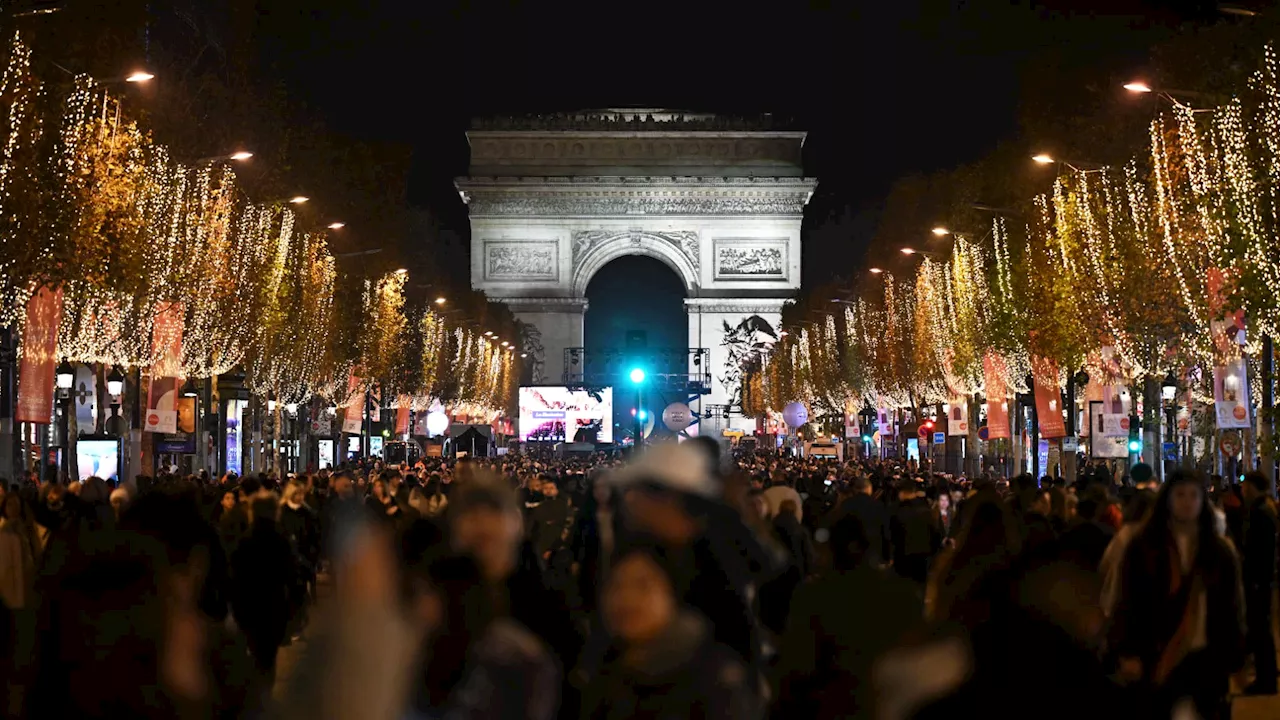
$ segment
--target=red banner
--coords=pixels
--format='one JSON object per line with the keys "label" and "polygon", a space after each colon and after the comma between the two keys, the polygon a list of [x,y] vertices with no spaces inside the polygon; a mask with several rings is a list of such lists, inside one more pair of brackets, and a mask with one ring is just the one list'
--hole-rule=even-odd
{"label": "red banner", "polygon": [[402,403],[396,410],[395,429],[394,431],[397,436],[402,436],[408,434],[410,421],[410,409],[407,404]]}
{"label": "red banner", "polygon": [[361,380],[353,370],[349,376],[349,396],[343,416],[342,432],[348,434],[361,434],[363,429],[363,419],[366,395],[361,389]]}
{"label": "red banner", "polygon": [[1051,439],[1066,437],[1066,433],[1061,401],[1061,390],[1058,383],[1058,369],[1055,362],[1049,359],[1033,356],[1031,362],[1035,386],[1034,390],[1040,438]]}
{"label": "red banner", "polygon": [[989,440],[1010,438],[1009,409],[1007,388],[1005,381],[1006,367],[1003,357],[987,353],[983,360],[987,406],[987,424]]}
{"label": "red banner", "polygon": [[151,379],[148,395],[148,409],[143,428],[146,432],[178,433],[176,399],[183,380],[182,359],[182,342],[184,327],[184,306],[180,303],[164,303],[158,308],[153,327],[153,364],[150,370]]}
{"label": "red banner", "polygon": [[57,339],[63,306],[62,289],[53,290],[42,286],[30,298],[27,305],[27,315],[22,340],[22,355],[19,368],[19,383],[15,421],[48,424],[51,420],[56,368]]}

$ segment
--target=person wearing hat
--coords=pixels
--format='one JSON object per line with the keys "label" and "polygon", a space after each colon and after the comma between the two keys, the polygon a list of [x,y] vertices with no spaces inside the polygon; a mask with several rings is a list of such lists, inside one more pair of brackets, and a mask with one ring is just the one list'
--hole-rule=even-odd
{"label": "person wearing hat", "polygon": [[663,444],[653,447],[609,478],[621,498],[623,534],[656,537],[676,563],[683,563],[690,581],[681,593],[681,600],[711,619],[715,641],[735,651],[758,677],[763,657],[758,627],[748,599],[754,579],[746,555],[736,547],[738,535],[729,521],[730,515],[742,525],[739,515],[719,503],[721,488],[713,474],[712,462],[706,453],[683,444]]}

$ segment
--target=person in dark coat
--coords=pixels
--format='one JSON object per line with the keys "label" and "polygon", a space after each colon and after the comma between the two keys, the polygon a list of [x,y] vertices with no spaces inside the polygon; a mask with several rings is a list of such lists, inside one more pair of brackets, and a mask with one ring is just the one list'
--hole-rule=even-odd
{"label": "person in dark coat", "polygon": [[1192,699],[1201,718],[1221,717],[1230,675],[1242,666],[1244,658],[1244,608],[1240,566],[1229,541],[1217,534],[1215,512],[1206,497],[1205,483],[1199,474],[1180,470],[1170,474],[1159,493],[1147,521],[1128,546],[1119,569],[1119,590],[1110,630],[1110,647],[1114,649],[1122,677],[1155,689],[1160,715],[1168,716],[1170,708],[1183,699]]}
{"label": "person in dark coat", "polygon": [[[846,512],[821,532],[827,539],[833,562],[832,573],[800,588],[791,604],[790,617],[782,639],[778,672],[778,701],[772,716],[778,718],[875,718],[872,672],[877,659],[923,623],[923,603],[918,589],[910,582],[881,569],[882,526],[867,526],[860,512]],[[858,612],[849,612],[849,603],[857,601]]]}
{"label": "person in dark coat", "polygon": [[745,666],[733,651],[715,643],[708,621],[680,603],[673,572],[660,545],[642,544],[622,550],[613,560],[601,607],[611,640],[603,667],[591,678],[583,694],[583,717],[592,720],[675,720],[679,718],[723,718],[727,720],[748,720],[761,717],[760,705]]}
{"label": "person in dark coat", "polygon": [[273,495],[255,499],[251,507],[253,517],[249,534],[239,545],[231,557],[231,609],[236,622],[244,634],[258,671],[266,678],[274,678],[277,652],[285,637],[294,602],[291,594],[297,586],[296,579],[298,573],[295,556],[289,542],[280,531],[277,519],[278,505]]}
{"label": "person in dark coat", "polygon": [[1261,695],[1273,695],[1277,693],[1277,674],[1276,647],[1273,633],[1271,605],[1276,566],[1277,534],[1277,513],[1269,492],[1268,481],[1263,473],[1254,470],[1245,476],[1242,489],[1247,509],[1242,530],[1243,544],[1241,549],[1248,649],[1254,655],[1255,679],[1246,689],[1246,694]]}
{"label": "person in dark coat", "polygon": [[899,505],[889,521],[894,555],[894,567],[898,574],[923,586],[928,578],[930,562],[942,546],[943,536],[940,523],[932,508],[914,480],[907,479],[900,482],[898,488]]}
{"label": "person in dark coat", "polygon": [[865,528],[868,538],[865,561],[875,566],[884,565],[893,557],[893,545],[890,533],[889,514],[885,504],[872,496],[873,488],[871,481],[866,475],[858,474],[850,483],[851,495],[841,502],[827,522],[830,525],[840,521],[844,515],[855,515],[861,528]]}
{"label": "person in dark coat", "polygon": [[1072,563],[1083,569],[1098,573],[1104,555],[1115,534],[1114,530],[1101,520],[1110,503],[1106,488],[1093,483],[1083,492],[1077,504],[1076,517],[1070,521],[1058,542],[1058,559]]}

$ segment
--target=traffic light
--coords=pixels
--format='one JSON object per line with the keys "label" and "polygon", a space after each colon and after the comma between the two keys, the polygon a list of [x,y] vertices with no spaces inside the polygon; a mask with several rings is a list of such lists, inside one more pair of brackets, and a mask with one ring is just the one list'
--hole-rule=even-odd
{"label": "traffic light", "polygon": [[923,426],[927,429],[932,431],[935,426],[935,422],[931,419],[924,421]]}
{"label": "traffic light", "polygon": [[643,422],[647,421],[647,410],[641,409],[638,413],[638,419]]}
{"label": "traffic light", "polygon": [[872,436],[868,434],[863,434],[862,436],[862,440],[864,443],[868,443],[872,442]]}
{"label": "traffic light", "polygon": [[1129,419],[1129,426],[1128,451],[1131,455],[1141,453],[1143,448],[1141,436],[1141,426],[1139,418],[1135,415],[1131,415]]}
{"label": "traffic light", "polygon": [[642,368],[636,367],[629,371],[629,378],[633,384],[639,385],[644,383],[646,376],[645,372]]}

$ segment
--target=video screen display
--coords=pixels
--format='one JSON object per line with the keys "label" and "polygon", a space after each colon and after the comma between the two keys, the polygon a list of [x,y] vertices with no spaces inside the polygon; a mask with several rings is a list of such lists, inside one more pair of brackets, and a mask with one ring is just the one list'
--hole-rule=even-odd
{"label": "video screen display", "polygon": [[79,440],[77,446],[78,478],[83,481],[90,477],[95,476],[105,479],[117,479],[120,471],[120,442],[116,440]]}
{"label": "video screen display", "polygon": [[613,443],[613,407],[612,388],[607,387],[597,391],[571,390],[562,386],[535,386],[519,388],[519,432],[521,441],[592,442]]}

